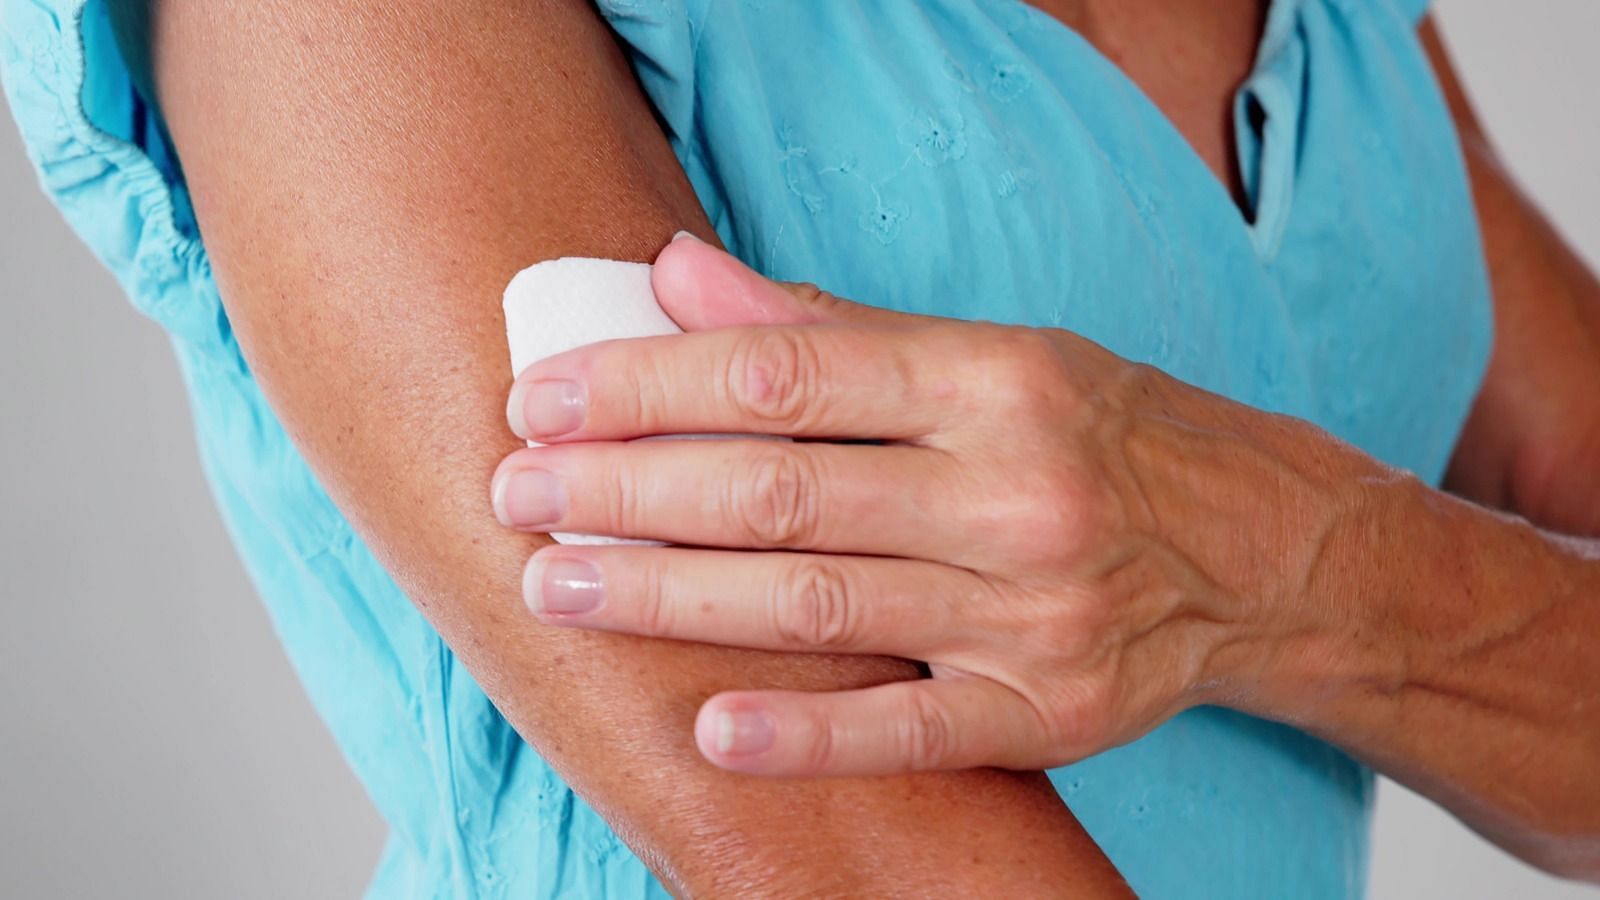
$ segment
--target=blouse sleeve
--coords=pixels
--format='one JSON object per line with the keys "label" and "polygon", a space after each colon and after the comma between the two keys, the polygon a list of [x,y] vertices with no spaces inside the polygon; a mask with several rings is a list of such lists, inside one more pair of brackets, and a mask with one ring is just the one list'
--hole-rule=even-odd
{"label": "blouse sleeve", "polygon": [[224,330],[210,298],[197,298],[193,289],[209,271],[175,160],[165,146],[152,112],[139,101],[119,52],[104,4],[77,0],[0,0],[0,83],[42,188],[86,245],[116,277],[133,305],[181,340],[216,340]]}

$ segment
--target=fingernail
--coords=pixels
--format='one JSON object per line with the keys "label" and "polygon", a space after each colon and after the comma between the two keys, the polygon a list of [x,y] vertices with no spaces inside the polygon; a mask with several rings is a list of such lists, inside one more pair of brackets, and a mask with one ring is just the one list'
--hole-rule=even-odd
{"label": "fingernail", "polygon": [[492,499],[495,512],[500,522],[508,527],[529,528],[546,527],[556,524],[565,516],[567,507],[567,494],[564,486],[558,477],[547,471],[536,469],[521,469],[505,475],[496,486]]}
{"label": "fingernail", "polygon": [[586,418],[587,400],[585,386],[577,381],[561,379],[543,379],[525,384],[519,384],[513,389],[508,408],[508,418],[514,432],[525,439],[551,438],[569,433],[579,428]]}
{"label": "fingernail", "polygon": [[763,752],[772,746],[775,735],[775,724],[771,716],[764,712],[744,710],[725,710],[718,713],[715,720],[715,745],[717,753],[729,755],[749,755]]}
{"label": "fingernail", "polygon": [[691,232],[687,230],[679,230],[672,236],[672,242],[676,242],[681,239],[686,239],[698,242],[700,242],[699,238]]}
{"label": "fingernail", "polygon": [[556,558],[537,562],[532,565],[524,583],[524,600],[536,615],[554,615],[587,613],[598,609],[603,599],[603,586],[598,568],[583,559]]}

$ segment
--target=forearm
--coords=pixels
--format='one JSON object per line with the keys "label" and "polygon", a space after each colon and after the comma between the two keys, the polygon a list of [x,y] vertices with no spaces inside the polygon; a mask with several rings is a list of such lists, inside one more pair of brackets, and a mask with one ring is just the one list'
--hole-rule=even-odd
{"label": "forearm", "polygon": [[1429,490],[1413,480],[1376,476],[1335,538],[1328,539],[1317,587],[1291,616],[1252,703],[1262,714],[1290,721],[1343,746],[1442,803],[1496,842],[1549,869],[1600,880],[1600,653],[1600,544],[1540,531],[1535,525],[1567,534],[1600,534],[1600,282],[1507,173],[1478,121],[1435,26],[1427,22],[1420,32],[1460,134],[1495,298],[1495,348],[1488,373],[1451,462],[1446,487],[1473,502],[1518,513],[1515,519]]}
{"label": "forearm", "polygon": [[713,691],[738,686],[838,687],[914,677],[907,663],[750,653],[548,629],[537,624],[519,599],[519,570],[541,540],[502,529],[489,509],[488,484],[494,465],[518,444],[505,425],[506,347],[497,298],[513,272],[535,260],[569,254],[648,260],[678,227],[710,230],[617,50],[591,11],[569,2],[438,4],[418,7],[355,3],[254,5],[167,3],[156,32],[159,91],[189,178],[199,221],[239,343],[275,410],[340,508],[513,724],[673,887],[690,894],[845,893],[914,895],[937,892],[1063,893],[1116,888],[1116,876],[1040,775],[984,771],[851,782],[769,781],[732,776],[703,763],[691,742],[693,711]]}
{"label": "forearm", "polygon": [[1600,544],[1543,533],[1527,523],[1430,490],[1411,478],[1377,480],[1350,488],[1361,495],[1330,534],[1303,607],[1288,615],[1260,680],[1263,690],[1250,704],[1260,714],[1295,724],[1345,749],[1439,802],[1488,837],[1540,866],[1571,876],[1600,879],[1600,656]]}
{"label": "forearm", "polygon": [[[915,677],[910,665],[890,660],[781,656],[694,645],[556,631],[534,623],[517,588],[522,564],[542,540],[517,536],[498,526],[487,508],[486,486],[495,463],[516,445],[504,437],[499,402],[506,380],[494,377],[495,393],[481,395],[476,364],[457,365],[458,375],[420,385],[414,376],[451,369],[442,357],[413,370],[410,364],[361,386],[338,380],[328,385],[351,400],[336,407],[337,417],[365,418],[357,404],[409,411],[390,424],[408,435],[380,453],[328,437],[305,442],[341,505],[509,720],[677,892],[693,896],[923,896],[950,890],[968,894],[1003,886],[1007,892],[1097,896],[1117,878],[1041,775],[984,771],[853,781],[767,781],[732,775],[706,765],[692,743],[697,706],[718,690],[755,686],[826,689]],[[444,340],[440,352],[477,360],[488,348]],[[307,395],[284,401],[287,419],[305,421]],[[462,409],[463,394],[487,401],[440,424],[441,410]]]}

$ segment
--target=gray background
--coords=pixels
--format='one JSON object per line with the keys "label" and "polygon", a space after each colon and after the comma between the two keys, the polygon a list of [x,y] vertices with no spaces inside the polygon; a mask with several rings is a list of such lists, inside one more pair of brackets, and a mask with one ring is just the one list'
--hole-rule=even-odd
{"label": "gray background", "polygon": [[[0,893],[22,897],[340,897],[361,891],[383,841],[383,827],[302,695],[213,511],[198,466],[178,375],[160,330],[136,314],[39,193],[12,128],[0,130],[0,423],[0,729]],[[1600,265],[1600,63],[1590,50],[1600,33],[1600,5],[1593,0],[1443,0],[1439,14],[1491,131],[1524,183],[1593,263]],[[1377,811],[1373,884],[1374,897],[1600,897],[1600,892],[1544,878],[1484,843],[1420,799],[1386,782]]]}

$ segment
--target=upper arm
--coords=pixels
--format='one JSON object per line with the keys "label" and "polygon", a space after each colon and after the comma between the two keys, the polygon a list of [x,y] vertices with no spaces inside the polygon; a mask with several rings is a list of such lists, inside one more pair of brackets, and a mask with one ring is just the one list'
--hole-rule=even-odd
{"label": "upper arm", "polygon": [[1489,369],[1452,461],[1447,487],[1472,499],[1517,512],[1546,527],[1577,533],[1600,533],[1600,480],[1592,476],[1600,453],[1600,282],[1518,186],[1499,158],[1469,100],[1434,24],[1425,20],[1420,32],[1458,129],[1470,177],[1494,295],[1495,346]]}
{"label": "upper arm", "polygon": [[789,657],[541,627],[519,602],[520,567],[541,540],[500,528],[489,509],[487,486],[496,463],[519,444],[503,422],[509,382],[500,293],[513,273],[537,260],[568,254],[646,260],[680,227],[711,237],[705,217],[610,34],[587,4],[573,0],[447,0],[424,4],[290,0],[268,4],[160,0],[152,32],[159,100],[182,158],[198,220],[231,323],[270,404],[343,512],[520,732],[664,875],[684,888],[745,886],[788,866],[807,879],[824,872],[842,888],[872,873],[907,887],[956,884],[963,874],[997,887],[1014,878],[1065,878],[1080,886],[1105,877],[1109,869],[1041,776],[980,771],[853,782],[760,781],[715,770],[701,760],[692,743],[693,711],[712,692],[733,687],[831,688],[913,677],[912,666],[892,660]]}

